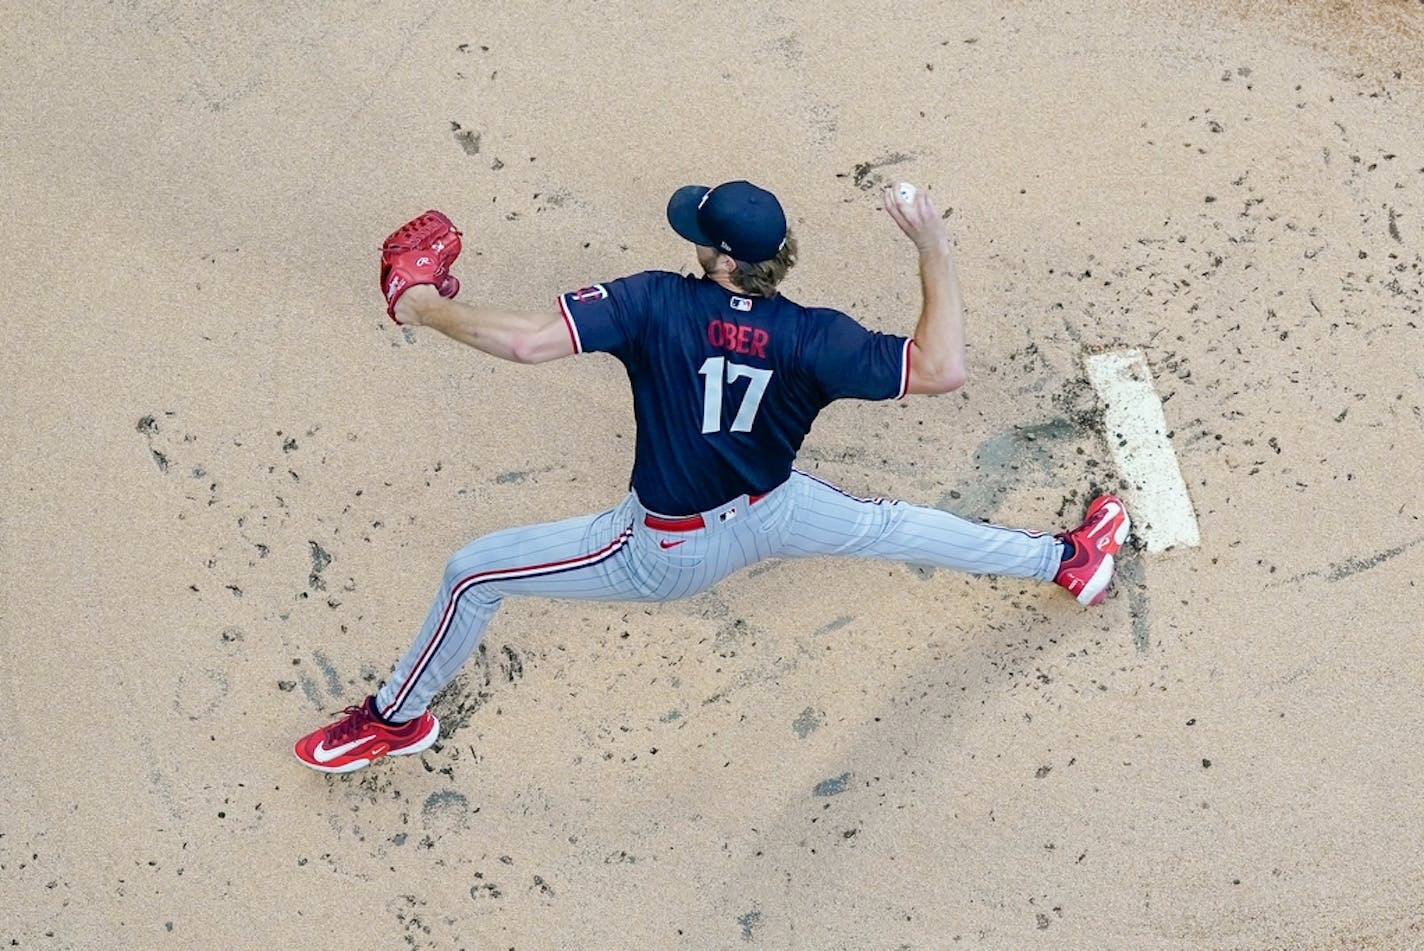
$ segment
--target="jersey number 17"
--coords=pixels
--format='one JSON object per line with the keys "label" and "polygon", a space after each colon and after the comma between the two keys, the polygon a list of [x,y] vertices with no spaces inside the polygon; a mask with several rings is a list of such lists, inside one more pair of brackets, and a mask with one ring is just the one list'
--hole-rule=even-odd
{"label": "jersey number 17", "polygon": [[752,428],[757,411],[774,371],[731,362],[720,356],[707,358],[697,372],[705,378],[702,429],[703,434],[719,432],[722,428],[723,379],[729,384],[745,377],[749,382],[731,425],[730,432],[749,432]]}

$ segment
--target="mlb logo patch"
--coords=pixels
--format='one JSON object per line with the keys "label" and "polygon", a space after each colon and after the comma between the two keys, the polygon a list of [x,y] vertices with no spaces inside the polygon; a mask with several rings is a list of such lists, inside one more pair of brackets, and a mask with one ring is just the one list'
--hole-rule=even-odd
{"label": "mlb logo patch", "polygon": [[595,284],[570,293],[569,298],[576,303],[586,303],[606,299],[609,295],[605,287],[600,284]]}
{"label": "mlb logo patch", "polygon": [[732,309],[743,312],[749,312],[752,308],[753,304],[751,300],[747,298],[738,296],[733,296],[730,301],[730,305]]}

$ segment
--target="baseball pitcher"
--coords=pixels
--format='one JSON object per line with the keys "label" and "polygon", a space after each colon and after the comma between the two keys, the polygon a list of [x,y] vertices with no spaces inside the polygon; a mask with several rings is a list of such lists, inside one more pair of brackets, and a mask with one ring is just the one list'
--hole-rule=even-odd
{"label": "baseball pitcher", "polygon": [[550,523],[508,529],[476,539],[451,557],[420,632],[378,693],[296,742],[295,755],[313,770],[355,771],[382,757],[420,753],[436,742],[439,725],[427,706],[475,649],[504,597],[523,596],[628,601],[664,601],[693,595],[760,559],[844,555],[935,565],[966,572],[1052,580],[1086,606],[1100,603],[1114,573],[1114,559],[1129,532],[1129,518],[1119,498],[1102,495],[1089,504],[1083,525],[1057,535],[974,522],[940,510],[885,498],[858,498],[792,466],[818,412],[837,399],[886,400],[953,391],[965,382],[965,321],[956,267],[944,225],[926,189],[885,189],[885,209],[918,253],[923,303],[911,338],[869,331],[840,310],[798,305],[777,291],[798,253],[776,196],[744,180],[711,187],[687,186],[673,193],[666,210],[671,227],[695,246],[701,277],[651,270],[565,292],[551,310],[524,312],[456,301],[460,285],[448,270],[461,251],[460,231],[440,212],[430,211],[394,231],[383,246],[380,279],[389,314],[399,325],[426,326],[501,359],[534,364],[594,351],[611,354],[625,366],[632,391],[637,433],[630,492],[606,511]]}

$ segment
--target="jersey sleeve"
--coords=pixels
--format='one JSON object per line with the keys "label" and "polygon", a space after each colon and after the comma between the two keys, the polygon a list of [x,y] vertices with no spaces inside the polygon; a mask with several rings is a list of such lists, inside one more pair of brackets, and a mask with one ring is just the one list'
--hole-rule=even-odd
{"label": "jersey sleeve", "polygon": [[831,310],[817,311],[821,319],[813,339],[809,341],[808,353],[815,378],[829,401],[844,398],[875,400],[900,399],[907,395],[910,375],[911,338],[870,331],[844,313]]}
{"label": "jersey sleeve", "polygon": [[561,294],[558,299],[558,306],[571,338],[576,353],[595,351],[610,353],[621,358],[626,356],[642,335],[648,316],[648,287],[654,276],[646,272],[604,283],[591,285]]}

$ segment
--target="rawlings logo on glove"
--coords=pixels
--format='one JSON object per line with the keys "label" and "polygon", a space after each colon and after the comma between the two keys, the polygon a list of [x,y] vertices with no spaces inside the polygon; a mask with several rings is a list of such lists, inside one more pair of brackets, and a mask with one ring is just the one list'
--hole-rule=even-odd
{"label": "rawlings logo on glove", "polygon": [[461,252],[461,233],[446,215],[436,210],[430,210],[399,227],[387,237],[382,247],[379,286],[387,302],[388,316],[399,325],[394,312],[397,301],[410,287],[421,284],[433,285],[442,296],[452,298],[459,292],[459,280],[447,272]]}

